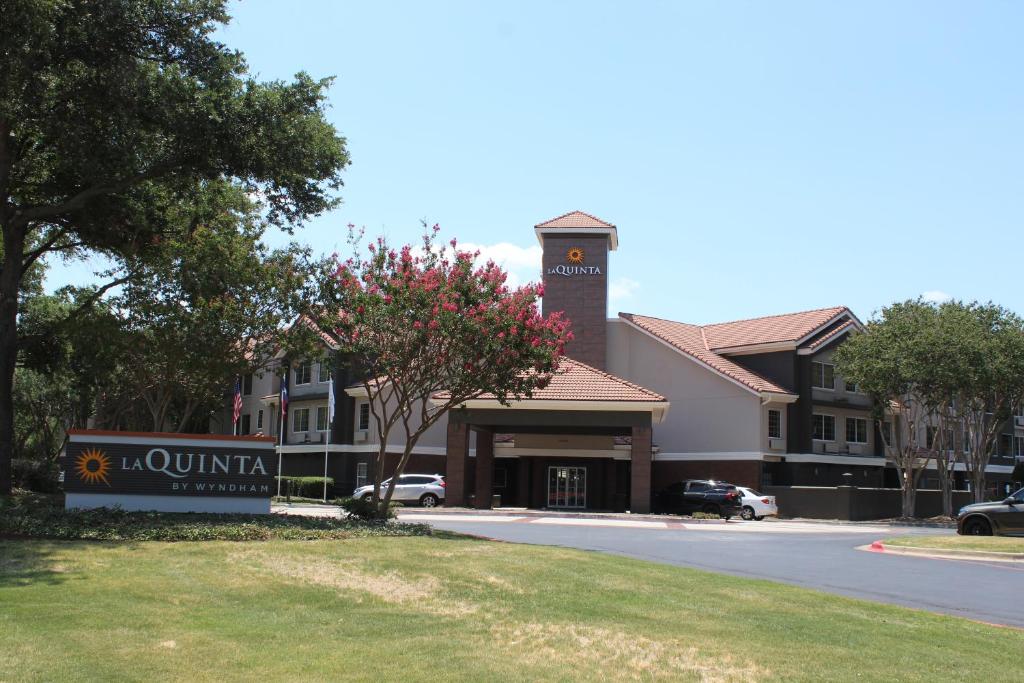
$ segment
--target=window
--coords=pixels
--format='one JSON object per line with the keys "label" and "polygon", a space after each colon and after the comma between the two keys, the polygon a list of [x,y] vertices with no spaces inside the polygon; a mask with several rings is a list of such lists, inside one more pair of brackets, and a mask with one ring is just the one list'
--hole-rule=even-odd
{"label": "window", "polygon": [[242,388],[242,395],[251,395],[253,388],[253,374],[248,374],[243,377]]}
{"label": "window", "polygon": [[811,362],[812,387],[827,389],[835,389],[834,364],[818,362]]}
{"label": "window", "polygon": [[884,421],[882,425],[881,432],[882,437],[885,444],[892,446],[893,442],[892,422],[888,421]]}
{"label": "window", "polygon": [[867,420],[864,418],[851,418],[847,417],[845,421],[846,425],[846,441],[849,443],[867,443],[868,439],[867,434]]}
{"label": "window", "polygon": [[932,426],[926,426],[926,449],[932,449],[935,443],[935,439],[937,435],[937,429]]}
{"label": "window", "polygon": [[824,441],[835,441],[835,419],[834,415],[817,414],[813,414],[813,439]]}
{"label": "window", "polygon": [[971,453],[971,440],[969,431],[965,431],[963,435],[963,439],[962,443],[964,453]]}
{"label": "window", "polygon": [[319,363],[318,382],[325,383],[329,381],[330,377],[330,367],[329,362],[325,359]]}
{"label": "window", "polygon": [[1013,443],[1013,436],[1010,434],[1004,433],[1000,435],[998,452],[1000,456],[1010,457],[1012,453]]}
{"label": "window", "polygon": [[768,437],[776,439],[781,438],[781,411],[772,409],[768,410]]}
{"label": "window", "polygon": [[710,486],[704,482],[690,482],[687,487],[687,491],[692,492],[701,492],[709,490]]}
{"label": "window", "polygon": [[366,485],[367,475],[367,471],[368,467],[366,462],[360,462],[356,464],[355,488],[359,488]]}
{"label": "window", "polygon": [[312,365],[307,362],[296,367],[294,372],[296,385],[311,384]]}
{"label": "window", "polygon": [[328,410],[327,406],[317,407],[316,422],[316,429],[320,432],[324,432],[328,430]]}
{"label": "window", "polygon": [[852,393],[859,393],[859,388],[857,384],[853,382],[847,381],[845,383],[845,391]]}
{"label": "window", "polygon": [[245,435],[249,434],[251,430],[251,414],[246,414],[241,416],[240,434]]}
{"label": "window", "polygon": [[1020,436],[1014,436],[1014,445],[1013,456],[1020,457],[1024,456],[1024,437]]}
{"label": "window", "polygon": [[307,407],[300,409],[296,409],[293,415],[293,432],[305,432],[309,431],[309,423],[310,411]]}
{"label": "window", "polygon": [[364,431],[368,430],[370,412],[368,403],[361,403],[359,406],[358,431]]}
{"label": "window", "polygon": [[257,430],[263,430],[264,410],[260,409],[257,414]]}
{"label": "window", "polygon": [[404,475],[399,478],[398,485],[423,485],[430,484],[435,482],[435,477],[431,476],[417,475]]}
{"label": "window", "polygon": [[503,468],[499,469],[495,469],[494,472],[493,484],[494,488],[502,489],[507,487],[507,470]]}

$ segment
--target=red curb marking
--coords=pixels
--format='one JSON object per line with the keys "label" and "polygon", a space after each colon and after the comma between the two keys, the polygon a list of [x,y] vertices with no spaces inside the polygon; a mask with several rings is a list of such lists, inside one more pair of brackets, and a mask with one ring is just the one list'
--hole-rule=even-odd
{"label": "red curb marking", "polygon": [[880,541],[875,541],[870,544],[869,550],[873,552],[885,552],[886,550],[884,544]]}

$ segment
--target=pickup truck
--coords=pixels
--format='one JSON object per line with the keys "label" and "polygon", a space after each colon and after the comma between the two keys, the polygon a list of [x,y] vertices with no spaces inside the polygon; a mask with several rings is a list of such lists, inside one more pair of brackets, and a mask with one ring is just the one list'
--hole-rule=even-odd
{"label": "pickup truck", "polygon": [[713,480],[686,480],[672,484],[658,493],[656,499],[656,507],[660,512],[683,514],[698,512],[718,515],[728,520],[732,517],[739,517],[742,513],[742,494],[735,485]]}

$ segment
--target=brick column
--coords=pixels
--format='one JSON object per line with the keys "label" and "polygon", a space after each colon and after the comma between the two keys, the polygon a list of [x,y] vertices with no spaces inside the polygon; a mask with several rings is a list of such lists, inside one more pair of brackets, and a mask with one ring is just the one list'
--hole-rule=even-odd
{"label": "brick column", "polygon": [[492,501],[494,461],[494,433],[489,430],[478,430],[476,437],[476,468],[475,477],[476,481],[474,502],[477,509],[490,509]]}
{"label": "brick column", "polygon": [[650,426],[632,426],[631,467],[631,495],[630,510],[634,513],[650,513],[652,441]]}
{"label": "brick column", "polygon": [[447,428],[446,463],[446,477],[445,506],[465,506],[466,476],[466,470],[469,447],[469,430],[468,425],[449,422]]}

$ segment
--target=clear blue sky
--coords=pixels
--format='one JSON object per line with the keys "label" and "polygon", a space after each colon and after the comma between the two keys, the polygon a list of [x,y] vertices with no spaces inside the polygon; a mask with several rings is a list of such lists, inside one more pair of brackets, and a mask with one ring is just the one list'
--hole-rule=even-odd
{"label": "clear blue sky", "polygon": [[[330,118],[348,139],[352,157],[341,208],[308,224],[297,236],[325,253],[344,248],[345,225],[351,222],[401,242],[416,239],[421,218],[442,224],[445,235],[493,248],[522,279],[535,274],[533,224],[574,209],[587,211],[618,225],[621,245],[610,264],[616,294],[610,311],[624,310],[699,323],[846,304],[864,319],[885,303],[926,293],[996,301],[1024,313],[1021,253],[1024,210],[1024,39],[1024,4],[1009,2],[686,2],[354,3],[259,1],[233,4],[233,22],[220,36],[247,55],[253,71],[264,79],[286,79],[299,70],[337,78],[330,94]],[[56,267],[54,284],[66,276]]]}

